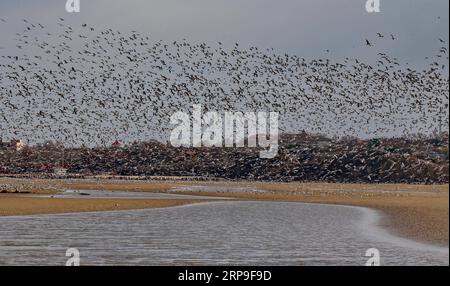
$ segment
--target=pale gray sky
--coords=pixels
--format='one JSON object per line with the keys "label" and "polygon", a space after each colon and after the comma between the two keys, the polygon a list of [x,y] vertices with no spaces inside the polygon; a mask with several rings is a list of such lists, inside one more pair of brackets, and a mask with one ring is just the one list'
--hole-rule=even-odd
{"label": "pale gray sky", "polygon": [[[22,28],[21,19],[25,18],[49,26],[56,25],[58,18],[63,17],[71,24],[87,23],[100,28],[109,27],[124,31],[137,30],[142,33],[147,33],[154,38],[169,41],[185,38],[191,41],[213,43],[219,41],[230,44],[236,42],[246,45],[254,45],[260,47],[272,47],[281,52],[286,52],[309,58],[322,57],[327,49],[331,50],[328,58],[339,60],[348,56],[360,58],[375,56],[377,50],[389,50],[391,54],[411,63],[421,65],[422,59],[439,46],[438,38],[443,38],[448,42],[449,0],[381,0],[381,13],[370,14],[365,11],[365,0],[166,0],[81,0],[81,13],[68,14],[65,10],[65,0],[0,0],[0,17],[9,22],[0,26],[0,46],[6,49],[13,35]],[[376,32],[396,35],[398,39],[394,42],[376,38]],[[364,42],[366,38],[374,42],[373,54],[365,48]]]}
{"label": "pale gray sky", "polygon": [[[184,39],[194,43],[205,42],[213,47],[220,41],[226,46],[232,46],[238,41],[243,47],[256,46],[261,49],[273,47],[278,54],[287,53],[308,59],[325,58],[339,62],[348,57],[370,62],[379,59],[378,52],[384,52],[399,59],[402,68],[426,68],[442,46],[441,39],[448,45],[449,35],[449,0],[381,0],[381,13],[367,13],[365,6],[366,0],[81,0],[81,12],[69,14],[65,10],[66,0],[0,0],[0,34],[0,55],[17,55],[17,33],[22,33],[27,25],[23,20],[43,24],[46,31],[58,30],[59,18],[65,18],[65,24],[79,29],[85,23],[97,31],[109,28],[126,33],[135,30],[154,41],[172,42]],[[19,117],[6,124],[0,120],[0,129],[6,130],[1,136],[9,138],[18,137],[36,141],[57,137],[61,125],[50,125],[53,129],[39,132],[40,125],[27,124],[28,117],[9,108],[5,114],[11,118]],[[404,130],[398,126],[410,114],[406,111],[391,119],[386,127],[377,123],[366,124],[366,119],[350,119],[357,123],[354,133],[360,136],[386,136],[402,134]],[[303,130],[316,131],[317,123],[310,117],[303,117],[298,114],[298,118],[290,123],[294,131]],[[331,125],[335,120],[319,110],[316,115],[329,135],[342,133],[346,128]],[[104,117],[105,129],[110,128],[120,136],[131,139],[130,132],[122,132],[110,124],[109,117]],[[137,126],[134,132],[146,140],[154,135],[149,131],[146,135]],[[96,128],[91,136],[95,137],[101,128]],[[372,43],[372,47],[366,47],[366,38]],[[385,133],[374,132],[377,127],[383,129]],[[424,125],[410,132],[416,132],[429,125]],[[103,126],[97,122],[90,122],[95,126]],[[28,55],[33,55],[34,51],[27,50]],[[348,115],[344,113],[339,115],[345,119]],[[310,107],[304,106],[305,111],[310,111]],[[395,36],[395,40],[391,40],[391,34]],[[77,44],[76,39],[69,44]],[[380,32],[384,37],[377,37]],[[77,126],[82,129],[86,126]]]}

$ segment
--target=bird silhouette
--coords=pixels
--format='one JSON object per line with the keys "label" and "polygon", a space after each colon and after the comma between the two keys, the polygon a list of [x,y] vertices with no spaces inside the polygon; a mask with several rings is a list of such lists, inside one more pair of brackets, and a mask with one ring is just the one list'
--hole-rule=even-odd
{"label": "bird silhouette", "polygon": [[[2,114],[0,125],[6,131],[4,136],[29,138],[41,142],[47,140],[70,142],[75,145],[97,146],[118,140],[127,141],[166,138],[172,127],[169,123],[171,114],[181,110],[189,111],[193,104],[202,104],[206,110],[231,111],[277,111],[282,115],[281,130],[293,132],[304,130],[320,133],[345,135],[366,134],[370,136],[417,132],[429,132],[448,126],[447,112],[448,102],[447,47],[441,45],[436,55],[429,55],[430,64],[423,70],[413,69],[385,51],[380,51],[377,46],[367,51],[376,51],[374,63],[351,57],[341,61],[322,58],[309,60],[293,54],[279,54],[274,50],[251,46],[246,48],[238,43],[228,45],[222,41],[212,45],[182,39],[168,42],[152,38],[137,31],[125,32],[107,28],[99,29],[87,23],[72,27],[61,18],[57,29],[47,30],[42,24],[27,20],[16,36],[14,53],[0,53],[1,97]],[[364,46],[374,47],[367,38]],[[333,51],[327,48],[326,57]]]}

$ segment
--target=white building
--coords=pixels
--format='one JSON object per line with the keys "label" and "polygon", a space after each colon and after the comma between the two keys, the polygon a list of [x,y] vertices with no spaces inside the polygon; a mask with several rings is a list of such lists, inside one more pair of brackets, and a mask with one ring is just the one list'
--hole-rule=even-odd
{"label": "white building", "polygon": [[0,148],[4,148],[11,149],[17,151],[21,151],[26,145],[24,141],[23,140],[19,140],[13,139],[8,142],[6,142],[1,139],[0,140]]}
{"label": "white building", "polygon": [[17,151],[21,151],[26,145],[24,141],[22,140],[15,140],[15,146],[14,146],[16,150]]}

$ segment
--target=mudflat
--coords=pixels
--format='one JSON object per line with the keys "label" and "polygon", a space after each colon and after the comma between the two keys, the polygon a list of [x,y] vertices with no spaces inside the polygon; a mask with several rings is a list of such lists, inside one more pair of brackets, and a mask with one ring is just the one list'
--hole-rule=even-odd
{"label": "mudflat", "polygon": [[0,216],[24,215],[45,214],[68,213],[85,212],[104,211],[123,210],[140,209],[155,208],[172,207],[200,202],[204,202],[206,200],[167,200],[159,199],[155,200],[145,199],[99,199],[95,198],[91,199],[74,199],[70,198],[66,199],[46,198],[37,198],[13,196],[4,197],[0,196]]}
{"label": "mudflat", "polygon": [[[0,178],[0,184],[19,187],[25,185],[31,194],[42,193],[55,193],[64,189],[87,190],[130,191],[174,193],[208,196],[232,197],[242,200],[280,201],[348,205],[367,207],[379,210],[383,216],[381,224],[391,232],[412,239],[442,245],[449,245],[449,185],[372,184],[293,183],[234,181],[169,181],[115,180],[108,179],[68,180],[18,179]],[[73,212],[117,210],[135,209],[174,206],[198,202],[203,200],[182,200],[112,199],[68,199],[34,198],[29,195],[11,194],[0,194],[0,215],[14,215]],[[212,192],[198,190],[190,191],[178,191],[178,187],[203,186],[221,187],[228,190]],[[261,190],[264,192],[236,192],[232,188],[247,188],[251,190]]]}

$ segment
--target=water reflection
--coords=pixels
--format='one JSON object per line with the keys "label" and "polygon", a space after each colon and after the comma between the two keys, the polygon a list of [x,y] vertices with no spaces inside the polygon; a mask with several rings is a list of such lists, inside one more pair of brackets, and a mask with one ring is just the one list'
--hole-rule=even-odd
{"label": "water reflection", "polygon": [[398,241],[370,226],[373,215],[361,208],[293,203],[267,202],[230,202],[207,203],[163,209],[111,212],[0,218],[0,265],[65,265],[65,250],[70,247],[77,247],[81,253],[81,264],[110,265],[297,265],[364,265],[367,258],[363,256],[368,248],[378,248],[381,253],[381,264],[386,265],[448,265],[448,249]]}

